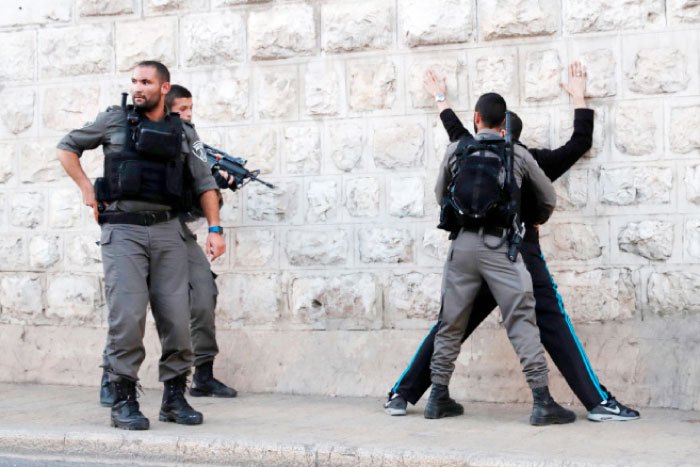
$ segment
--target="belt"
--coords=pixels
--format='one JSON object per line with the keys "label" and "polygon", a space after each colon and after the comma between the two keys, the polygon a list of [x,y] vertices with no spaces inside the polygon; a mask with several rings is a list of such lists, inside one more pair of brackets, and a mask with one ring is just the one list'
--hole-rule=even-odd
{"label": "belt", "polygon": [[98,215],[98,223],[101,224],[109,223],[114,224],[129,224],[134,225],[149,226],[176,218],[178,214],[177,211],[171,210],[166,211],[150,211],[128,212],[115,212],[103,213]]}
{"label": "belt", "polygon": [[499,227],[493,227],[471,226],[465,226],[461,228],[465,231],[476,233],[482,233],[485,235],[490,235],[495,236],[500,238],[503,237],[506,232],[506,229]]}

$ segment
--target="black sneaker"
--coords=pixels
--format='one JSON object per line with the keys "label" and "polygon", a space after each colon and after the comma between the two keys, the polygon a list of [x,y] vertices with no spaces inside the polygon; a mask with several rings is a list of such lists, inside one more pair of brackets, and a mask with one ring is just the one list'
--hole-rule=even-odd
{"label": "black sneaker", "polygon": [[619,421],[636,420],[640,418],[640,412],[625,406],[619,402],[611,395],[608,400],[598,405],[589,412],[587,418],[592,421]]}
{"label": "black sneaker", "polygon": [[397,393],[389,393],[389,397],[387,401],[383,406],[386,413],[392,416],[405,416],[407,408],[407,401],[402,396]]}

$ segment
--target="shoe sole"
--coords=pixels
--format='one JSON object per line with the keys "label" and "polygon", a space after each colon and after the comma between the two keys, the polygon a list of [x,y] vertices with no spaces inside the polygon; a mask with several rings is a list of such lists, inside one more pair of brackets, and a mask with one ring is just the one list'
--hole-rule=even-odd
{"label": "shoe sole", "polygon": [[384,408],[385,413],[386,413],[391,416],[405,416],[406,414],[406,409],[386,408]]}
{"label": "shoe sole", "polygon": [[177,424],[190,425],[197,425],[203,423],[203,416],[179,418],[175,415],[169,413],[165,413],[161,411],[159,414],[159,421],[164,422],[172,422]]}
{"label": "shoe sole", "polygon": [[598,422],[611,421],[625,421],[638,420],[641,416],[627,417],[611,414],[591,414],[589,413],[587,417],[590,421]]}
{"label": "shoe sole", "polygon": [[192,388],[190,388],[189,393],[191,396],[196,397],[205,397],[228,398],[234,398],[237,396],[237,392],[232,395],[222,395],[209,392],[207,392]]}
{"label": "shoe sole", "polygon": [[134,431],[138,430],[139,431],[148,430],[150,426],[149,420],[143,422],[120,423],[111,418],[111,426],[120,429]]}
{"label": "shoe sole", "polygon": [[538,418],[536,419],[532,417],[530,419],[530,424],[534,426],[543,426],[555,424],[566,424],[573,423],[576,419],[575,415],[574,417],[569,419],[553,418]]}
{"label": "shoe sole", "polygon": [[453,411],[441,413],[437,413],[437,411],[429,410],[426,406],[426,410],[424,412],[424,418],[429,419],[438,419],[443,418],[460,416],[464,414],[464,410],[458,411]]}

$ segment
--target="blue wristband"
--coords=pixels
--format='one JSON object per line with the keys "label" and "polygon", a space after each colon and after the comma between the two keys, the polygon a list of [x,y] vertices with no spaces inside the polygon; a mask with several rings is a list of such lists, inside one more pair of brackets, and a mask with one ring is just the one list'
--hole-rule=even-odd
{"label": "blue wristband", "polygon": [[215,233],[223,235],[223,228],[220,226],[213,226],[208,228],[208,232],[211,233]]}

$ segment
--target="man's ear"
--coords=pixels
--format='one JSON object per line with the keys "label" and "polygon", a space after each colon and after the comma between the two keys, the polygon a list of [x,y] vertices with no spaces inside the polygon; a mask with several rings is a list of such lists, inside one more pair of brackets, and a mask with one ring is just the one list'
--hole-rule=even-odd
{"label": "man's ear", "polygon": [[168,94],[168,93],[170,90],[171,86],[170,82],[165,82],[161,84],[161,94],[164,95]]}
{"label": "man's ear", "polygon": [[502,137],[505,137],[506,133],[506,130],[504,129],[500,129],[500,133]]}
{"label": "man's ear", "polygon": [[482,120],[481,119],[480,113],[477,111],[475,111],[474,114],[474,121],[476,125],[480,125]]}

